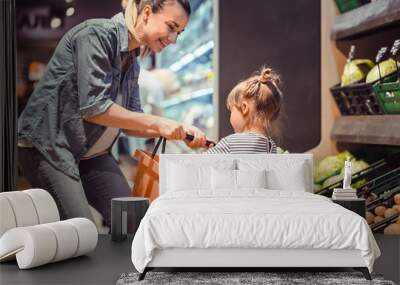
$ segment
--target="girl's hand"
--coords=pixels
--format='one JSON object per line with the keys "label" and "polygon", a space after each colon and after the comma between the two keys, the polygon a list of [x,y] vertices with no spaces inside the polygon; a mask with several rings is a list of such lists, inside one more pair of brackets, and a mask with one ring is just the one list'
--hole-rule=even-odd
{"label": "girl's hand", "polygon": [[188,147],[193,148],[206,147],[206,142],[207,138],[205,134],[199,129],[193,126],[186,126],[185,130],[187,134],[193,135],[194,137],[195,138],[191,141],[185,139],[184,141]]}

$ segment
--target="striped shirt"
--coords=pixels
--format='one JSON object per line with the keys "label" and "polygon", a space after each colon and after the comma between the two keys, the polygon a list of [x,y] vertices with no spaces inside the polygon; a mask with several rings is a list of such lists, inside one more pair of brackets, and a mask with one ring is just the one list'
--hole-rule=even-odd
{"label": "striped shirt", "polygon": [[219,141],[216,146],[209,149],[205,154],[229,154],[227,153],[236,154],[241,154],[264,153],[277,153],[277,148],[275,143],[270,137],[266,137],[262,135],[254,133],[236,133],[223,138]]}

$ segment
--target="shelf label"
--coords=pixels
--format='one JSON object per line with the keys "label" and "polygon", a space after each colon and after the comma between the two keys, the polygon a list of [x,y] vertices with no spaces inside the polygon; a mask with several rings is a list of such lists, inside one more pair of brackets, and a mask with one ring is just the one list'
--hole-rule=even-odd
{"label": "shelf label", "polygon": [[400,39],[396,39],[398,40],[395,40],[391,49],[391,52],[393,56],[397,56],[396,55],[400,47]]}
{"label": "shelf label", "polygon": [[381,47],[378,52],[376,56],[376,63],[378,63],[382,60],[388,49],[387,47]]}

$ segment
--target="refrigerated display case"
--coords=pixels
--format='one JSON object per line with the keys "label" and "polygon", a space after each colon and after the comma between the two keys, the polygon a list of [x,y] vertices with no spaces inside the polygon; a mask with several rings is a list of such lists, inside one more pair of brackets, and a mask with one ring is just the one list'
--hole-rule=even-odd
{"label": "refrigerated display case", "polygon": [[[185,30],[178,38],[176,44],[169,46],[161,53],[156,56],[156,69],[167,69],[175,74],[180,84],[180,88],[171,94],[167,94],[161,105],[163,115],[169,118],[193,125],[201,129],[209,136],[211,135],[214,127],[213,100],[213,79],[214,75],[213,70],[213,50],[214,46],[213,33],[213,0],[207,0],[205,1],[191,1],[193,11],[188,25]],[[182,152],[188,152],[188,149],[182,149]]]}

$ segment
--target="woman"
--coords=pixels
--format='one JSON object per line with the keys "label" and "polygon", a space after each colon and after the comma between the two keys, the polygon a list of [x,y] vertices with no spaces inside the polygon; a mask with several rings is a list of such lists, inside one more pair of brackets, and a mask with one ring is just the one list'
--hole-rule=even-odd
{"label": "woman", "polygon": [[18,132],[19,162],[23,173],[34,187],[43,188],[50,192],[58,205],[62,218],[83,217],[92,218],[88,202],[103,215],[106,225],[110,226],[110,200],[114,197],[129,196],[130,189],[116,162],[110,154],[110,148],[121,130],[129,136],[150,137],[163,136],[171,140],[184,140],[187,132],[196,138],[191,142],[185,142],[191,147],[205,146],[206,136],[196,128],[160,117],[142,113],[137,84],[139,69],[137,59],[141,46],[145,54],[151,50],[157,53],[170,44],[175,43],[178,35],[184,30],[191,12],[188,0],[129,0],[122,3],[126,13],[120,13],[109,19],[92,19],[78,25],[67,32],[58,45],[41,80],[32,95],[19,120]]}

